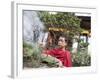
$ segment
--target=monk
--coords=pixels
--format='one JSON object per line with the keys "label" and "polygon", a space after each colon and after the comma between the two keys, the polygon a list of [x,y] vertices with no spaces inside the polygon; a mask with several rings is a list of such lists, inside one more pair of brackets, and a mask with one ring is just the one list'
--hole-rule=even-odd
{"label": "monk", "polygon": [[72,67],[71,55],[69,51],[67,50],[66,49],[67,44],[66,37],[61,35],[58,40],[58,48],[44,51],[43,53],[45,53],[42,55],[48,55],[54,57],[55,60],[58,61],[59,67],[63,66],[66,67]]}

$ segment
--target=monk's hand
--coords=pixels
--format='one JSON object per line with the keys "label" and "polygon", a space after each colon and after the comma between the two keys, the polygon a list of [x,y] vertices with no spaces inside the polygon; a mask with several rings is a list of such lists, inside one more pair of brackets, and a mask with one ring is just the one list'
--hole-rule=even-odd
{"label": "monk's hand", "polygon": [[62,62],[58,59],[56,57],[55,59],[57,63],[57,66],[62,68],[63,66]]}

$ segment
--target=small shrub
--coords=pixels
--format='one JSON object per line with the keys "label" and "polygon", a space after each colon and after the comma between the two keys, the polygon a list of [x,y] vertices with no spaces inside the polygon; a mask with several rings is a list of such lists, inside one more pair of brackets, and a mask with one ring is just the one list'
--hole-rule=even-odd
{"label": "small shrub", "polygon": [[29,45],[31,44],[23,43],[23,61],[24,65],[23,63],[24,67],[38,68],[41,67],[57,67],[57,66],[56,62],[51,58],[53,57],[45,57],[41,56],[42,48],[41,48],[37,45],[36,44],[33,46]]}
{"label": "small shrub", "polygon": [[74,53],[76,54],[72,54],[72,62],[74,67],[77,66],[75,67],[80,66],[90,66],[91,64],[91,56],[89,54],[83,53]]}

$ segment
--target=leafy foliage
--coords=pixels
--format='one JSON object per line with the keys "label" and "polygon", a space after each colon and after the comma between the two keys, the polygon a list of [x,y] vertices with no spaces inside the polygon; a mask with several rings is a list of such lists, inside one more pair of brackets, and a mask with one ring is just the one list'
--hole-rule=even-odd
{"label": "leafy foliage", "polygon": [[88,47],[89,43],[88,42],[84,42],[83,39],[79,39],[79,47],[82,48]]}
{"label": "leafy foliage", "polygon": [[50,14],[50,12],[45,12],[47,11],[43,12],[42,11],[38,13],[41,20],[47,28],[52,27],[61,27],[66,29],[67,31],[72,32],[75,34],[75,33],[78,34],[81,30],[80,25],[80,21],[82,21],[73,14],[75,13],[65,12],[56,12],[56,14]]}
{"label": "leafy foliage", "polygon": [[34,47],[29,44],[24,42],[23,45],[23,51],[24,49],[23,54],[24,52],[24,57],[23,58],[25,67],[29,67],[29,66],[33,68],[44,67],[57,67],[57,63],[54,61],[53,57],[45,57],[41,55],[42,49],[43,48],[41,48],[36,44],[35,43]]}
{"label": "leafy foliage", "polygon": [[91,64],[91,56],[89,54],[83,53],[75,53],[73,54],[72,55],[72,59],[73,65],[74,67],[85,66],[90,66]]}
{"label": "leafy foliage", "polygon": [[26,56],[32,56],[33,52],[33,50],[31,49],[33,49],[32,45],[25,42],[23,42],[23,55]]}

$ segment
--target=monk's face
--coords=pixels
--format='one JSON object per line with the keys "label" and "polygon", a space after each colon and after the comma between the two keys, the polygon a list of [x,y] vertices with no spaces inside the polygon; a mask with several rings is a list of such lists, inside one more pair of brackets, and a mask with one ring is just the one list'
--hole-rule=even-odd
{"label": "monk's face", "polygon": [[67,44],[65,40],[65,37],[59,37],[58,44],[58,45],[60,48],[64,48]]}

